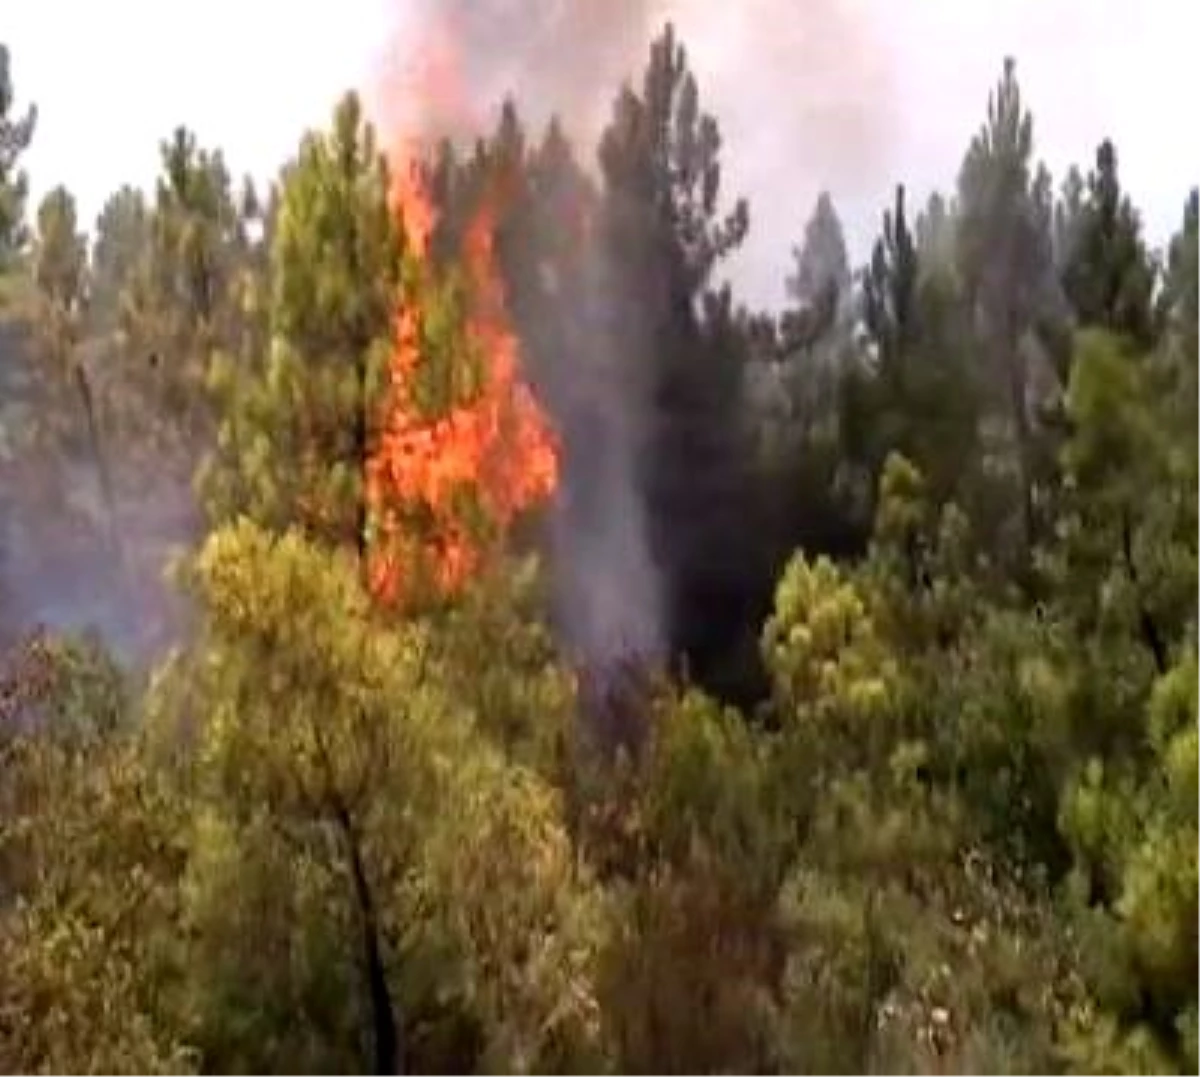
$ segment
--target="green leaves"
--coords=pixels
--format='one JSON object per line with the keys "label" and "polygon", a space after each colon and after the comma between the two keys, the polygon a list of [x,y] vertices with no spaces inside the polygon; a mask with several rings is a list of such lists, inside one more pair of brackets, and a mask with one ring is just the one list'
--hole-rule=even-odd
{"label": "green leaves", "polygon": [[37,120],[36,106],[30,105],[23,116],[13,116],[14,90],[12,79],[9,47],[0,42],[0,274],[10,268],[15,258],[22,253],[26,239],[24,215],[28,184],[26,173],[18,167],[20,159],[31,143]]}
{"label": "green leaves", "polygon": [[777,591],[775,611],[764,629],[763,646],[768,668],[772,671],[776,694],[789,722],[821,725],[819,736],[843,737],[845,747],[871,742],[874,728],[887,706],[894,672],[865,603],[853,584],[845,580],[829,559],[821,558],[811,564],[799,554],[786,569]]}
{"label": "green leaves", "polygon": [[[1194,617],[1196,505],[1194,448],[1180,442],[1181,431],[1171,422],[1167,403],[1154,382],[1151,364],[1125,352],[1115,340],[1102,334],[1084,334],[1080,340],[1066,400],[1074,430],[1062,453],[1067,493],[1061,544],[1056,551],[1065,595],[1085,627],[1134,637],[1161,673],[1165,670],[1171,651]],[[1162,491],[1153,500],[1146,497],[1147,490]]]}
{"label": "green leaves", "polygon": [[64,367],[78,336],[85,298],[87,251],[86,240],[78,228],[74,199],[64,187],[57,187],[46,194],[38,208],[33,273],[43,309],[38,320],[46,339],[46,350],[56,363],[59,378],[65,377]]}
{"label": "green leaves", "polygon": [[[853,285],[831,197],[817,201],[782,319],[742,309],[714,275],[747,233],[746,203],[721,208],[722,138],[672,27],[652,44],[643,78],[618,96],[590,179],[556,123],[533,149],[512,102],[471,155],[445,147],[426,170],[438,217],[427,265],[406,248],[380,143],[357,96],[347,95],[266,193],[236,183],[222,154],[180,127],[162,144],[160,177],[149,199],[127,187],[104,206],[90,260],[70,192],[50,190],[28,246],[21,162],[35,123],[14,110],[7,53],[0,48],[0,262],[30,269],[5,295],[39,340],[56,376],[83,362],[99,376],[101,425],[133,446],[213,450],[197,482],[212,528],[184,563],[191,632],[142,692],[95,646],[39,636],[0,675],[0,1071],[439,1071],[1195,1071],[1197,1062],[1196,193],[1158,273],[1108,144],[1053,197],[1012,63],[1006,63],[950,201],[935,195],[918,215],[897,188],[869,265]],[[644,734],[631,758],[589,756],[574,678],[545,617],[548,595],[536,559],[497,554],[452,597],[381,613],[363,588],[363,553],[391,521],[415,540],[429,525],[428,507],[368,521],[363,469],[382,441],[378,413],[401,314],[421,339],[411,410],[425,419],[477,398],[486,359],[465,329],[475,281],[452,262],[485,192],[522,356],[562,434],[564,595],[599,596],[708,684],[749,701],[740,711],[694,687],[647,675],[618,704]],[[466,488],[446,494],[473,539],[491,528]]]}
{"label": "green leaves", "polygon": [[5,686],[5,697],[32,678],[38,689],[19,714],[6,715],[0,735],[0,764],[6,777],[0,797],[0,866],[6,889],[0,925],[0,1066],[15,1071],[177,1072],[192,1065],[171,1018],[176,955],[172,926],[182,861],[180,802],[151,769],[127,720],[115,673],[94,651],[53,643],[36,643],[36,652],[11,672],[19,682]]}
{"label": "green leaves", "polygon": [[350,93],[337,105],[329,132],[312,132],[303,140],[298,157],[286,172],[272,252],[273,280],[272,323],[274,332],[290,341],[308,363],[329,363],[341,356],[352,362],[387,332],[397,295],[398,239],[391,205],[388,174],[371,125],[365,120],[358,97]]}
{"label": "green leaves", "polygon": [[1128,196],[1122,191],[1118,177],[1116,151],[1111,141],[1105,139],[1097,149],[1095,167],[1086,180],[1086,193],[1073,215],[1069,252],[1062,274],[1064,288],[1081,326],[1102,328],[1132,340],[1138,347],[1147,348],[1154,344],[1153,296],[1156,286],[1157,269],[1141,235],[1141,222]]}
{"label": "green leaves", "polygon": [[223,410],[215,452],[200,473],[199,486],[211,520],[221,523],[244,513],[263,525],[281,531],[295,524],[333,544],[362,547],[366,525],[362,473],[369,450],[386,359],[389,352],[401,270],[400,239],[391,205],[387,168],[357,98],[350,94],[337,106],[330,131],[309,133],[286,172],[273,229],[270,256],[269,340],[263,354],[232,355],[214,369],[209,382]]}
{"label": "green leaves", "polygon": [[[388,628],[375,621],[349,554],[328,551],[292,531],[279,538],[243,520],[213,535],[195,560],[192,584],[204,610],[204,629],[194,653],[174,676],[199,721],[192,776],[201,800],[190,880],[185,890],[205,965],[192,985],[199,1039],[211,1065],[274,1069],[285,1060],[344,1059],[359,1036],[378,1023],[374,993],[367,991],[364,931],[381,956],[395,1021],[404,1031],[408,1066],[432,1065],[443,1022],[478,1026],[480,1055],[453,1055],[459,1067],[562,1069],[600,1049],[590,970],[605,924],[602,897],[578,867],[564,825],[559,794],[536,772],[510,760],[482,732],[473,708],[494,698],[458,684],[459,645],[444,636],[473,630],[466,618]],[[246,1031],[230,1016],[238,998],[275,1000]],[[262,937],[284,958],[243,966],[233,956]],[[308,1047],[296,1056],[283,1031],[297,1021],[318,1022]],[[326,975],[345,985],[341,997],[314,997]],[[290,879],[291,898],[277,891],[280,878]]]}
{"label": "green leaves", "polygon": [[39,900],[32,907],[21,904],[6,913],[0,931],[0,954],[5,974],[0,979],[0,1065],[10,1072],[43,1072],[176,1073],[193,1071],[188,1053],[162,1040],[150,1019],[140,1010],[138,998],[146,970],[114,950],[112,935],[85,917]]}
{"label": "green leaves", "polygon": [[101,215],[94,259],[98,302],[96,329],[114,367],[108,401],[115,427],[142,449],[151,446],[191,472],[215,418],[204,385],[213,351],[236,351],[255,329],[242,300],[247,276],[253,273],[254,252],[249,230],[255,222],[241,214],[222,152],[201,147],[194,133],[181,125],[159,147],[161,168],[151,206],[130,189],[117,193]]}

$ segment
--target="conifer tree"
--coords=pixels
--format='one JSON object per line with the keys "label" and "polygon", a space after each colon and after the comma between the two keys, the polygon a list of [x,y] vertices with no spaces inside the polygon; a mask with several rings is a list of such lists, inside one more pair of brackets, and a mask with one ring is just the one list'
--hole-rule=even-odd
{"label": "conifer tree", "polygon": [[[721,138],[717,121],[701,109],[698,85],[673,27],[668,25],[652,46],[640,93],[626,87],[618,97],[599,152],[603,180],[599,227],[604,279],[600,285],[606,316],[602,330],[611,354],[620,357],[622,376],[641,389],[649,410],[645,438],[635,449],[643,459],[652,551],[665,570],[669,627],[674,649],[691,655],[693,669],[702,675],[717,644],[715,627],[720,621],[736,632],[745,630],[752,596],[745,573],[753,573],[753,558],[744,556],[746,532],[735,522],[745,517],[745,498],[750,487],[742,410],[742,372],[739,349],[728,347],[724,329],[732,313],[730,297],[714,290],[711,277],[721,261],[741,244],[748,227],[748,207],[743,199],[727,212],[721,210]],[[701,617],[700,608],[725,611],[718,617]]]}
{"label": "conifer tree", "polygon": [[1116,149],[1107,139],[1097,149],[1094,170],[1087,176],[1085,193],[1076,213],[1070,252],[1062,272],[1064,289],[1080,325],[1104,329],[1129,337],[1138,347],[1147,348],[1153,344],[1154,326],[1153,298],[1157,272],[1141,234],[1141,223],[1129,198],[1122,190],[1118,174]]}
{"label": "conifer tree", "polygon": [[794,273],[786,282],[787,294],[799,307],[820,310],[827,308],[833,313],[846,308],[850,297],[851,277],[845,239],[841,223],[829,192],[822,192],[806,225],[803,245],[793,250]]}
{"label": "conifer tree", "polygon": [[[876,490],[887,457],[898,451],[918,465],[939,501],[967,488],[975,464],[977,415],[973,374],[965,360],[961,304],[950,266],[938,261],[939,247],[952,226],[937,201],[918,221],[915,231],[909,222],[904,186],[897,187],[893,208],[884,213],[882,232],[861,278],[861,310],[867,352],[842,380],[842,447],[848,465],[856,465],[869,492]],[[866,517],[873,518],[874,497],[868,494]]]}
{"label": "conifer tree", "polygon": [[219,521],[243,513],[273,531],[294,527],[330,543],[361,549],[367,538],[363,480],[384,364],[389,349],[400,268],[400,237],[389,198],[389,172],[357,97],[349,95],[339,103],[329,130],[307,134],[296,159],[285,172],[272,243],[269,314],[269,343],[266,356],[223,356],[213,371],[213,386],[225,403],[215,456],[205,467],[201,482],[210,516]]}
{"label": "conifer tree", "polygon": [[1033,548],[1039,532],[1037,410],[1054,369],[1047,344],[1047,334],[1061,314],[1052,256],[1052,213],[1048,172],[1034,166],[1034,120],[1022,97],[1013,60],[1007,59],[1001,78],[989,100],[987,121],[972,142],[959,173],[958,271],[983,359],[981,375],[1001,437],[996,453],[1013,472],[1016,535],[1014,569],[1027,577]]}
{"label": "conifer tree", "polygon": [[126,184],[108,197],[97,218],[90,253],[90,291],[88,307],[88,333],[113,353],[115,361],[122,362],[117,356],[128,332],[126,317],[136,273],[146,256],[150,233],[150,209],[143,191]]}
{"label": "conifer tree", "polygon": [[44,355],[52,370],[52,377],[62,383],[66,380],[82,328],[88,284],[86,239],[78,227],[75,202],[69,191],[60,186],[47,193],[39,205],[33,255],[33,274],[39,308],[36,324]]}
{"label": "conifer tree", "polygon": [[32,141],[37,121],[36,107],[30,105],[24,115],[14,114],[15,101],[9,48],[0,41],[0,271],[9,267],[15,257],[23,251],[27,238],[27,229],[25,223],[25,202],[28,192],[28,177],[20,167],[20,160]]}

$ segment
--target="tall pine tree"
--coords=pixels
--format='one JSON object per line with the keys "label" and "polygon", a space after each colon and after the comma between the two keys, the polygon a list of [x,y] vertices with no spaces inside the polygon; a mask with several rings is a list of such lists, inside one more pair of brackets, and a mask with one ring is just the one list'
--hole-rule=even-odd
{"label": "tall pine tree", "polygon": [[338,104],[330,130],[306,135],[297,159],[286,170],[271,251],[270,342],[266,356],[224,356],[213,370],[214,387],[225,401],[216,454],[205,466],[201,482],[210,515],[217,521],[244,514],[269,529],[282,531],[294,526],[320,540],[361,550],[367,522],[362,479],[373,425],[372,415],[389,346],[400,270],[400,237],[389,200],[388,170],[356,95],[348,95]]}
{"label": "tall pine tree", "polygon": [[1013,569],[1027,576],[1041,521],[1038,490],[1039,460],[1037,413],[1054,373],[1052,331],[1061,317],[1060,294],[1053,271],[1052,212],[1048,173],[1033,166],[1033,118],[1023,101],[1013,61],[1009,59],[989,101],[988,119],[971,144],[959,174],[958,269],[983,362],[982,379],[988,390],[996,464],[1012,474],[1013,515],[1018,533],[999,544],[1014,551]]}
{"label": "tall pine tree", "polygon": [[842,224],[828,192],[822,192],[806,225],[803,244],[793,250],[794,272],[786,281],[787,293],[800,312],[811,311],[819,323],[833,322],[839,312],[848,311],[851,298],[851,275]]}
{"label": "tall pine tree", "polygon": [[936,501],[961,493],[976,468],[977,412],[974,379],[966,361],[961,301],[951,267],[941,256],[954,224],[940,200],[933,200],[914,228],[909,223],[904,186],[896,189],[893,208],[884,214],[882,231],[862,276],[861,309],[867,352],[842,381],[842,446],[849,464],[857,468],[863,523],[874,517],[875,495],[887,457],[898,451],[919,466]]}
{"label": "tall pine tree", "polygon": [[743,199],[727,212],[721,210],[721,138],[716,119],[701,110],[698,86],[672,26],[668,25],[652,46],[640,92],[624,88],[599,146],[603,186],[599,225],[602,263],[603,336],[612,355],[620,358],[623,376],[642,389],[647,404],[646,427],[639,448],[653,553],[665,576],[668,633],[673,650],[687,655],[697,676],[717,676],[715,655],[735,649],[737,635],[756,622],[754,566],[747,554],[746,499],[751,488],[742,409],[742,370],[739,350],[729,347],[730,300],[713,289],[712,276],[719,263],[742,242],[748,227],[748,207]]}
{"label": "tall pine tree", "polygon": [[1116,149],[1107,139],[1097,148],[1095,166],[1086,181],[1086,186],[1075,216],[1075,225],[1062,275],[1064,289],[1080,325],[1105,329],[1127,337],[1144,349],[1152,346],[1155,326],[1153,304],[1157,271],[1141,234],[1141,222],[1129,198],[1122,190],[1118,174]]}
{"label": "tall pine tree", "polygon": [[6,269],[23,250],[28,237],[24,219],[28,184],[27,174],[19,167],[21,158],[31,143],[37,120],[36,108],[31,105],[23,115],[14,115],[14,89],[11,74],[10,54],[7,46],[0,42],[0,271]]}

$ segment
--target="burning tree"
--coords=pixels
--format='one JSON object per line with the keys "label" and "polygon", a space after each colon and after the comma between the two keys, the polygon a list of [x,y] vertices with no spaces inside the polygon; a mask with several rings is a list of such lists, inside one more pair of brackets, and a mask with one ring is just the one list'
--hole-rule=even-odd
{"label": "burning tree", "polygon": [[[407,152],[394,179],[394,195],[410,254],[402,279],[387,397],[374,453],[368,465],[366,490],[372,517],[370,583],[375,597],[390,606],[452,596],[488,565],[517,517],[553,494],[560,479],[560,443],[523,376],[521,349],[509,319],[504,286],[495,255],[496,224],[507,206],[504,170],[485,173],[479,199],[464,228],[459,262],[450,271],[439,271],[430,252],[439,220],[416,156]],[[642,641],[590,638],[576,657],[576,684],[589,733],[606,754],[620,748],[636,753],[647,731],[657,654],[648,653]]]}
{"label": "burning tree", "polygon": [[377,102],[383,126],[392,136],[391,204],[405,241],[405,262],[399,286],[384,398],[364,481],[369,514],[367,573],[372,593],[382,604],[407,606],[454,595],[486,565],[517,517],[554,492],[559,478],[558,446],[544,415],[523,377],[521,350],[511,324],[495,248],[497,222],[510,210],[511,194],[498,182],[485,183],[470,206],[466,230],[443,228],[424,156],[432,136],[454,138],[478,126],[461,57],[461,30],[453,18],[429,15],[420,22],[421,47],[404,50],[397,66],[384,73]]}
{"label": "burning tree", "polygon": [[498,190],[486,191],[465,234],[460,267],[439,273],[428,253],[437,215],[414,153],[404,152],[394,179],[393,198],[407,240],[408,256],[402,277],[384,408],[375,448],[367,466],[367,498],[371,513],[369,578],[374,595],[387,605],[453,594],[479,571],[518,515],[553,493],[558,479],[558,454],[552,430],[521,373],[520,348],[507,316],[504,289],[493,253]]}

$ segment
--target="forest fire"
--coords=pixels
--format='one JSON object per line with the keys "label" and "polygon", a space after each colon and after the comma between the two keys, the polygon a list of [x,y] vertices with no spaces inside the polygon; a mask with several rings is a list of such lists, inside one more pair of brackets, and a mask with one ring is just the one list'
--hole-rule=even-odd
{"label": "forest fire", "polygon": [[[516,189],[505,163],[476,159],[468,205],[442,204],[430,180],[428,151],[440,137],[460,140],[483,125],[464,60],[470,49],[466,8],[429,10],[382,81],[379,106],[391,149],[392,198],[404,232],[407,264],[398,303],[385,406],[367,478],[373,525],[369,577],[376,600],[393,607],[452,597],[483,568],[518,516],[564,487],[552,521],[556,634],[573,667],[584,727],[606,755],[621,749],[636,753],[650,722],[650,701],[662,656],[657,576],[649,565],[632,459],[627,396],[616,385],[595,385],[584,372],[598,365],[581,358],[606,347],[603,337],[576,339],[575,373],[570,391],[550,394],[554,431],[524,378],[523,355],[509,312],[494,239]],[[585,230],[591,219],[582,211],[568,222]]]}
{"label": "forest fire", "polygon": [[[429,16],[421,27],[421,41],[384,90],[381,103],[392,138],[392,198],[404,231],[408,268],[400,289],[387,395],[375,452],[368,465],[368,495],[375,524],[369,577],[376,599],[389,606],[452,596],[479,571],[519,514],[549,497],[567,477],[561,473],[567,445],[556,436],[523,377],[521,348],[510,319],[495,250],[496,224],[509,207],[504,174],[487,176],[456,237],[452,221],[441,222],[425,169],[427,148],[440,136],[457,136],[478,126],[462,76],[459,30],[451,15]],[[598,534],[599,550],[573,542],[557,552],[579,562],[571,568],[557,566],[564,611],[563,644],[576,655],[573,664],[586,727],[606,752],[635,750],[645,735],[657,647],[647,642],[655,633],[613,631],[627,622],[619,607],[637,608],[654,590],[644,573],[624,573],[643,581],[637,599],[624,601],[607,586],[619,566],[640,563],[626,551],[640,548],[635,537],[625,535],[636,516],[634,506],[614,497],[605,499],[622,510],[606,521],[572,520],[568,526]],[[604,469],[586,468],[572,480],[605,490],[616,481]],[[590,440],[586,452],[608,460],[611,437],[602,446]],[[593,580],[587,569],[599,559],[615,569]],[[566,578],[587,580],[589,587],[562,586]],[[450,256],[453,270],[442,264],[447,246],[457,247]],[[554,417],[571,425],[571,415]]]}
{"label": "forest fire", "polygon": [[[394,343],[389,363],[387,396],[375,452],[367,466],[367,492],[375,527],[370,569],[371,586],[378,600],[392,605],[413,597],[414,591],[431,588],[436,596],[452,594],[481,569],[487,555],[519,514],[551,495],[558,482],[558,451],[549,425],[521,374],[519,344],[507,317],[505,291],[494,256],[495,225],[501,208],[497,187],[489,188],[476,206],[462,241],[460,273],[444,273],[432,261],[431,244],[438,213],[421,170],[421,141],[405,135],[392,155],[394,203],[405,233],[408,264],[398,302]],[[442,36],[426,81],[437,88],[440,102],[455,101],[452,55]]]}

